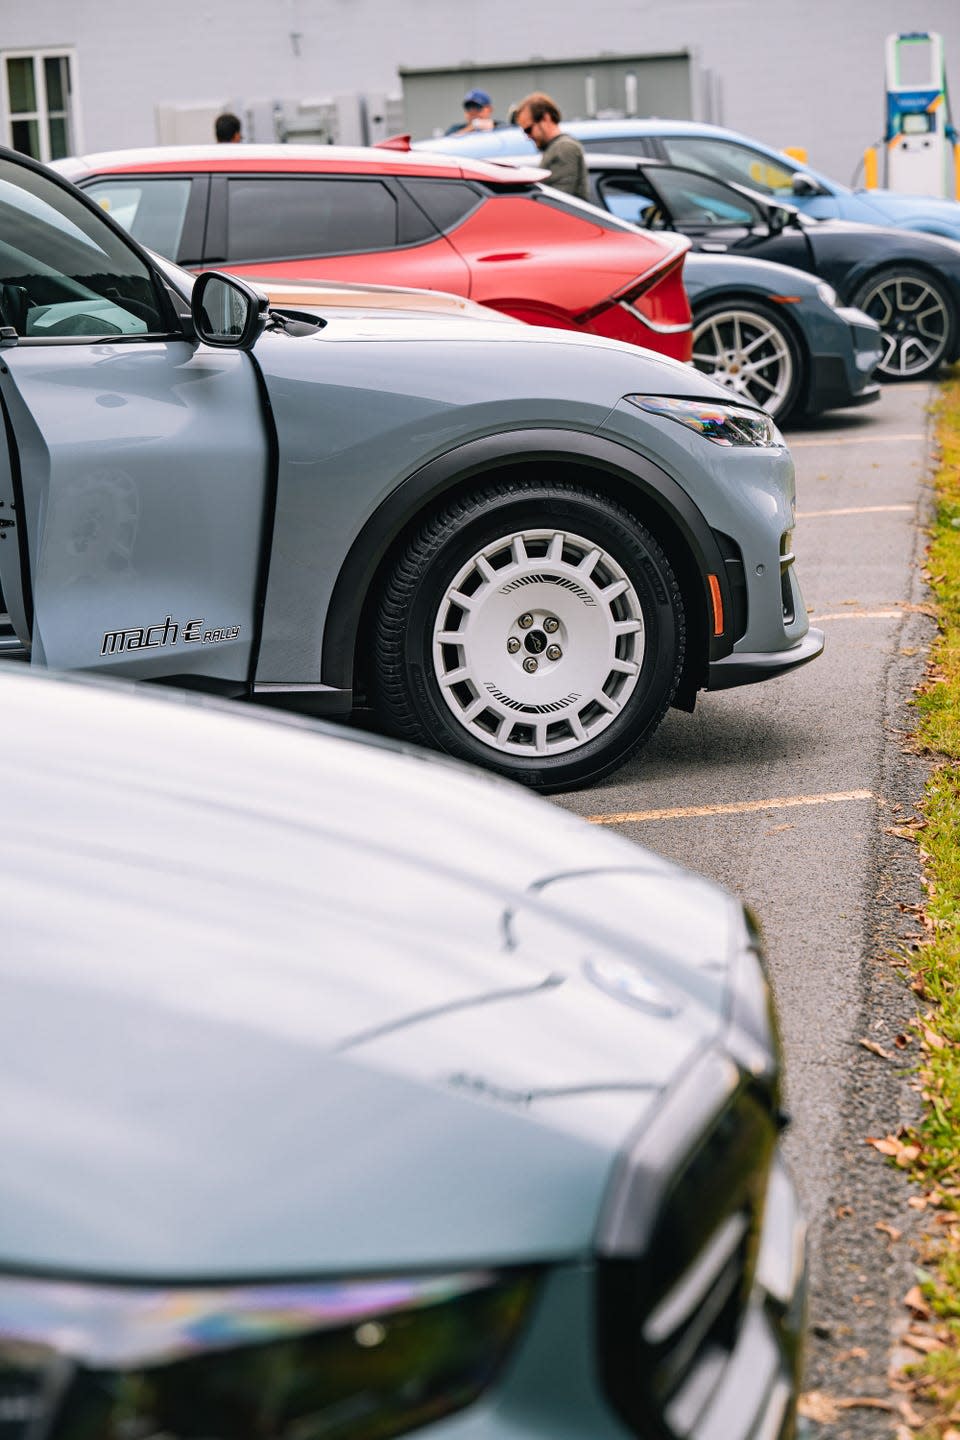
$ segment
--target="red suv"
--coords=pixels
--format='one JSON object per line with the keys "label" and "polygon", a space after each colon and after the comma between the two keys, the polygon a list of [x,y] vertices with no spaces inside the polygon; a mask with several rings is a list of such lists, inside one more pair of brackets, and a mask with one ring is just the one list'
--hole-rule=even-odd
{"label": "red suv", "polygon": [[82,186],[143,244],[191,269],[222,267],[256,276],[362,280],[455,292],[530,323],[579,330],[641,345],[683,361],[691,356],[691,312],[681,277],[688,239],[674,234],[643,234],[610,215],[537,183],[542,173],[420,152],[317,146],[218,145],[143,149],[105,153],[59,161],[55,167]]}

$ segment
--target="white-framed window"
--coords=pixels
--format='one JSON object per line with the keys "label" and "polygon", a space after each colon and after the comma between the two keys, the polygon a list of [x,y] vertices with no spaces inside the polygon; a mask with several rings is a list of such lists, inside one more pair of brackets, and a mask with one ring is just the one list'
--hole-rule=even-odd
{"label": "white-framed window", "polygon": [[73,51],[65,49],[46,49],[31,51],[8,51],[0,53],[0,93],[2,97],[6,142],[11,148],[45,162],[74,153],[80,148],[76,112],[76,59]]}

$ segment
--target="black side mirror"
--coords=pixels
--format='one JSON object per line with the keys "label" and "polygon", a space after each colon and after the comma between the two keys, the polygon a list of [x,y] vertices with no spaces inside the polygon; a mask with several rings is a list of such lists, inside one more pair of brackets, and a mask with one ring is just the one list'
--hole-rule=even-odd
{"label": "black side mirror", "polygon": [[796,171],[792,177],[792,190],[795,195],[805,197],[817,195],[823,193],[822,187],[810,176],[802,171]]}
{"label": "black side mirror", "polygon": [[198,337],[208,344],[225,348],[251,349],[266,324],[268,300],[236,277],[213,271],[200,275],[193,288],[191,298],[191,313]]}

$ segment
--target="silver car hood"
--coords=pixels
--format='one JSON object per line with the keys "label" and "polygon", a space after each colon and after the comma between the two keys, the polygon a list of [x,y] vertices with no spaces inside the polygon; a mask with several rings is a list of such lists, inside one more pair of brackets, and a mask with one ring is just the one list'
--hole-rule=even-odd
{"label": "silver car hood", "polygon": [[[730,404],[730,392],[693,367],[641,347],[584,333],[523,324],[509,318],[478,319],[467,316],[405,312],[361,312],[325,311],[326,323],[312,334],[296,336],[269,330],[258,339],[253,353],[278,416],[278,426],[288,449],[302,401],[287,407],[287,397],[319,383],[335,395],[331,381],[344,388],[339,408],[345,415],[360,388],[382,396],[402,396],[419,435],[427,413],[454,406],[458,440],[475,424],[478,434],[530,424],[532,414],[545,424],[595,430],[622,396],[633,393],[676,396]],[[325,403],[330,394],[320,394],[325,434],[337,430],[336,416],[328,417]],[[376,430],[380,400],[364,420]],[[396,429],[396,414],[390,406],[391,426]]]}
{"label": "silver car hood", "polygon": [[0,1050],[5,1060],[0,1201],[5,1221],[0,1263],[121,1276],[269,1275],[453,1264],[579,1252],[586,1249],[617,1150],[663,1092],[725,1025],[731,960],[746,941],[738,904],[706,882],[505,783],[414,752],[317,727],[76,681],[7,673],[0,680],[7,743],[17,762],[7,771],[0,858],[5,874]]}
{"label": "silver car hood", "polygon": [[327,323],[312,338],[321,343],[358,340],[382,342],[386,340],[472,342],[478,339],[488,342],[536,347],[535,355],[549,345],[581,355],[584,350],[622,355],[635,362],[640,358],[696,381],[701,381],[705,378],[691,366],[634,345],[581,331],[526,324],[506,315],[499,315],[494,311],[483,317],[467,314],[377,310],[361,311],[323,307],[322,314]]}

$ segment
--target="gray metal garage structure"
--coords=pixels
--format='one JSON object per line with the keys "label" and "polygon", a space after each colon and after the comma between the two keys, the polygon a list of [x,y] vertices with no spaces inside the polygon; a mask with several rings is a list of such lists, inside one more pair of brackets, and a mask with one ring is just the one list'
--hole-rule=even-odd
{"label": "gray metal garage structure", "polygon": [[510,106],[532,91],[544,91],[553,97],[566,117],[658,115],[667,118],[693,118],[693,81],[691,58],[687,51],[670,55],[607,55],[571,60],[561,59],[489,65],[482,69],[467,65],[429,69],[400,67],[405,125],[414,136],[425,137],[442,132],[462,117],[462,97],[476,85],[491,94],[498,119],[506,119]]}

